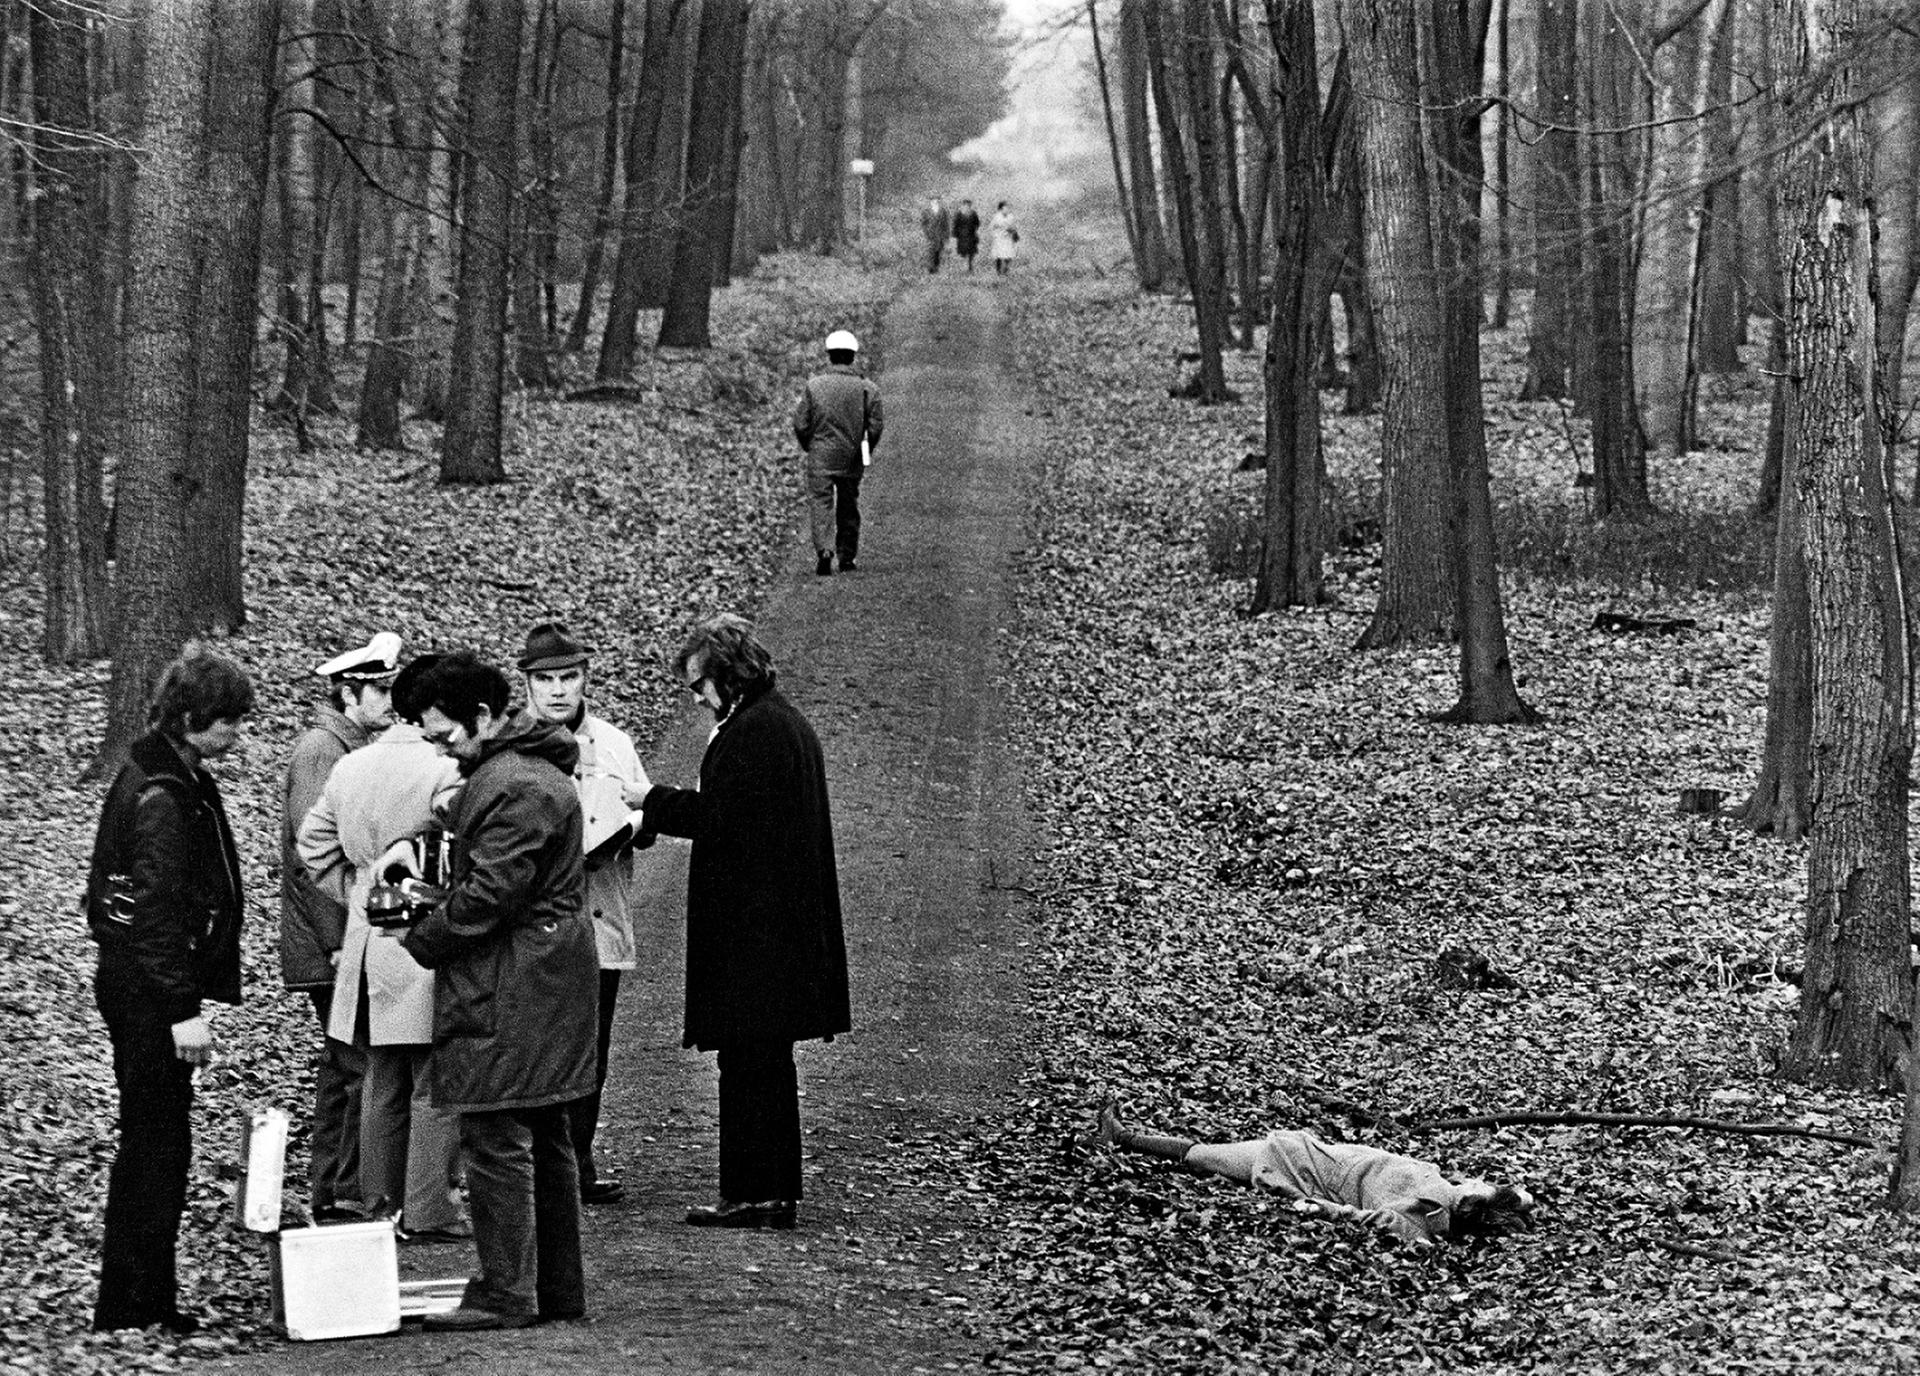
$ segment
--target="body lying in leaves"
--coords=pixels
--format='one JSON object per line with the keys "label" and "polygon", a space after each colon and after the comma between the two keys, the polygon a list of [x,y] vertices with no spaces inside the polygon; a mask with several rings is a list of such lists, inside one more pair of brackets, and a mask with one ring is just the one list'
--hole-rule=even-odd
{"label": "body lying in leaves", "polygon": [[1098,1140],[1102,1144],[1177,1161],[1188,1170],[1254,1185],[1292,1200],[1297,1210],[1330,1218],[1353,1218],[1384,1229],[1420,1247],[1465,1234],[1495,1235],[1531,1225],[1532,1195],[1522,1187],[1475,1180],[1451,1181],[1433,1163],[1358,1144],[1327,1142],[1310,1131],[1276,1130],[1263,1138],[1220,1144],[1136,1132],[1125,1125],[1111,1102],[1099,1114]]}

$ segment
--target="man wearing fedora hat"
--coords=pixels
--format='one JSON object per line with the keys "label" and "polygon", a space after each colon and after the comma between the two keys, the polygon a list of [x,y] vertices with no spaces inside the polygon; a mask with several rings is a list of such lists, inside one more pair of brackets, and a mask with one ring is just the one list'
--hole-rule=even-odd
{"label": "man wearing fedora hat", "polygon": [[347,907],[314,883],[298,855],[298,827],[319,798],[334,764],[393,722],[389,688],[400,669],[401,637],[383,630],[364,644],[315,666],[313,672],[328,681],[327,698],[318,705],[313,725],[299,738],[292,751],[282,788],[280,953],[284,986],[309,996],[323,1036],[310,1141],[310,1209],[317,1222],[353,1216],[360,1196],[358,1180],[359,1100],[363,1057],[349,1045],[324,1039],[330,1018],[336,966],[347,923]]}
{"label": "man wearing fedora hat", "polygon": [[622,973],[637,965],[633,924],[633,848],[652,843],[627,822],[629,813],[643,802],[651,782],[628,735],[588,709],[589,648],[572,638],[564,624],[548,621],[532,626],[517,665],[524,677],[529,714],[570,729],[580,752],[574,780],[581,797],[586,831],[587,905],[593,920],[600,973],[594,1092],[569,1105],[569,1124],[578,1164],[581,1200],[589,1204],[615,1203],[625,1195],[621,1181],[599,1173],[592,1151],[607,1070],[614,1009]]}

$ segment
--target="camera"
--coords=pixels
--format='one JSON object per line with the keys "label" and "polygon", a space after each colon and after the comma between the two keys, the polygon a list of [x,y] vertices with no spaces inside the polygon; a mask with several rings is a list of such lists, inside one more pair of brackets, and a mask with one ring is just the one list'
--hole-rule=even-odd
{"label": "camera", "polygon": [[368,894],[366,911],[368,923],[375,928],[393,928],[407,926],[418,920],[444,899],[446,891],[411,877],[403,865],[390,866],[379,884],[373,885]]}

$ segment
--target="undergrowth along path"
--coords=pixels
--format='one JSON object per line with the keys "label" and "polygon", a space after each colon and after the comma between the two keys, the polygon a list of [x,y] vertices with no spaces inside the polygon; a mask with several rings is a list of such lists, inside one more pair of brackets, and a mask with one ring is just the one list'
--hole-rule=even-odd
{"label": "undergrowth along path", "polygon": [[[948,277],[916,286],[889,311],[884,389],[889,430],[862,492],[866,523],[858,573],[818,578],[804,531],[758,626],[775,654],[783,687],[819,729],[828,762],[852,977],[855,1032],[844,1039],[799,1048],[809,1192],[795,1233],[705,1233],[682,1224],[685,1208],[711,1198],[717,1157],[712,1059],[679,1049],[686,848],[666,840],[642,858],[642,950],[654,958],[624,981],[599,1143],[604,1168],[625,1169],[627,1202],[589,1211],[585,1223],[591,1319],[516,1332],[280,1347],[217,1364],[219,1369],[264,1373],[354,1373],[373,1361],[400,1370],[459,1365],[492,1373],[821,1370],[882,1373],[975,1368],[987,1346],[972,1259],[992,1202],[954,1169],[977,1122],[1003,1108],[1026,1032],[1019,868],[1025,853],[1019,783],[1004,744],[996,658],[1025,517],[1021,494],[1031,441],[1009,367],[998,300],[986,281]],[[684,785],[695,778],[709,722],[689,711],[648,761],[655,778]],[[472,1263],[466,1248],[406,1251],[410,1275],[456,1275]]]}

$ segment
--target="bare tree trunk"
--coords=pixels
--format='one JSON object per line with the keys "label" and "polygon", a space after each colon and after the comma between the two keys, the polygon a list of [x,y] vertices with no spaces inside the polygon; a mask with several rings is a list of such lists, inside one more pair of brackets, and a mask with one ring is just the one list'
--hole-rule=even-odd
{"label": "bare tree trunk", "polygon": [[1199,399],[1203,404],[1228,399],[1221,353],[1229,334],[1226,305],[1229,254],[1222,207],[1226,202],[1220,173],[1223,134],[1218,117],[1214,45],[1208,0],[1182,0],[1183,38],[1180,49],[1184,66],[1182,86],[1193,133],[1193,160],[1197,175],[1199,197],[1195,217],[1202,276],[1193,282],[1197,316],[1210,315],[1214,323],[1210,332],[1203,324],[1200,333],[1202,387]]}
{"label": "bare tree trunk", "polygon": [[33,73],[34,148],[37,183],[34,200],[33,283],[42,383],[41,433],[44,517],[46,530],[43,653],[49,663],[69,663],[100,657],[109,651],[110,594],[107,573],[104,461],[112,426],[108,362],[106,151],[87,137],[96,129],[89,66],[91,9],[70,0],[42,0],[26,12]]}
{"label": "bare tree trunk", "polygon": [[1169,254],[1155,166],[1149,116],[1150,74],[1145,0],[1122,0],[1120,14],[1119,66],[1132,202],[1131,217],[1140,239],[1140,281],[1143,291],[1160,291],[1166,284]]}
{"label": "bare tree trunk", "polygon": [[583,350],[599,286],[606,238],[613,228],[619,185],[619,153],[624,71],[626,0],[611,0],[605,110],[599,181],[594,220],[587,238],[578,302],[565,339],[565,349],[571,353]]}
{"label": "bare tree trunk", "polygon": [[727,145],[740,98],[749,0],[702,0],[690,119],[691,135],[687,156],[682,219],[676,247],[671,287],[663,314],[658,342],[662,346],[707,348],[711,346],[710,327],[711,296],[716,260],[715,245],[724,235],[720,216],[729,199],[723,182],[728,164]]}
{"label": "bare tree trunk", "polygon": [[[455,277],[454,245],[461,225],[461,150],[449,145],[456,134],[435,139],[428,155],[427,190],[416,211],[414,277],[408,296],[415,346],[407,379],[418,415],[429,421],[444,422],[447,415],[454,345]],[[463,0],[431,0],[431,20],[423,35],[433,54],[427,85],[436,127],[457,128],[460,76],[466,58],[468,18]],[[418,9],[403,5],[390,11],[417,25]]]}
{"label": "bare tree trunk", "polygon": [[627,134],[625,154],[625,198],[611,295],[596,372],[599,381],[614,381],[632,370],[638,342],[638,314],[647,299],[647,256],[655,224],[669,214],[678,191],[680,156],[677,150],[669,160],[663,153],[670,126],[666,109],[675,89],[671,71],[683,0],[651,0],[646,9],[645,33],[635,102]]}
{"label": "bare tree trunk", "polygon": [[439,475],[444,483],[494,483],[504,479],[502,410],[513,210],[513,177],[517,147],[519,72],[525,13],[523,0],[468,0],[469,61],[462,74],[460,126],[463,132],[462,205],[452,363]]}
{"label": "bare tree trunk", "polygon": [[[1800,486],[1791,457],[1793,422],[1785,422],[1784,473],[1777,482],[1774,579],[1769,646],[1769,694],[1760,770],[1752,793],[1733,813],[1755,831],[1793,843],[1805,837],[1812,814],[1811,740],[1813,719],[1810,617]],[[1792,394],[1783,384],[1774,391],[1776,412],[1790,404]],[[1782,339],[1783,331],[1776,321],[1775,338]],[[1782,347],[1779,370],[1783,374],[1785,359]]]}
{"label": "bare tree trunk", "polygon": [[1422,87],[1439,95],[1442,111],[1434,117],[1427,168],[1432,208],[1441,212],[1434,234],[1435,257],[1446,322],[1446,405],[1449,463],[1449,535],[1455,567],[1455,630],[1460,643],[1460,698],[1440,719],[1462,724],[1528,724],[1538,715],[1520,699],[1512,667],[1497,573],[1481,384],[1479,336],[1483,305],[1479,201],[1484,172],[1479,106],[1475,99],[1485,62],[1486,7],[1437,4],[1420,30]]}
{"label": "bare tree trunk", "polygon": [[1499,101],[1495,109],[1495,172],[1493,187],[1496,208],[1495,299],[1491,323],[1496,328],[1507,328],[1511,311],[1513,254],[1510,227],[1512,194],[1510,164],[1510,114],[1511,68],[1510,36],[1512,0],[1490,0],[1498,5],[1497,90]]}
{"label": "bare tree trunk", "polygon": [[[385,135],[393,146],[383,162],[401,194],[381,200],[380,276],[357,416],[357,447],[396,450],[405,449],[400,406],[414,363],[421,326],[420,257],[430,223],[419,208],[429,205],[433,191],[433,153],[419,102],[402,99],[393,75],[391,54],[414,50],[431,27],[420,23],[414,7],[400,7],[368,15],[369,30],[380,40],[371,46],[376,92],[386,115]],[[430,70],[424,83],[428,90],[438,86],[438,73]],[[429,44],[426,61],[436,64],[438,55]]]}
{"label": "bare tree trunk", "polygon": [[545,255],[543,241],[552,227],[542,223],[543,199],[534,190],[552,178],[554,152],[550,129],[542,129],[552,116],[544,101],[546,61],[557,61],[553,0],[537,0],[531,47],[525,64],[518,151],[520,173],[516,185],[527,190],[513,199],[514,240],[511,261],[514,350],[513,375],[519,387],[547,388],[553,385],[545,317],[541,263]]}
{"label": "bare tree trunk", "polygon": [[200,0],[207,5],[209,57],[204,171],[197,200],[200,215],[198,248],[205,256],[196,304],[194,458],[200,478],[193,505],[199,554],[194,602],[209,626],[236,629],[245,623],[243,529],[252,401],[251,389],[263,217],[271,142],[274,46],[278,31],[278,0]]}
{"label": "bare tree trunk", "polygon": [[1220,315],[1216,273],[1205,254],[1199,222],[1213,203],[1205,188],[1195,191],[1178,112],[1177,89],[1184,89],[1185,82],[1169,60],[1167,27],[1175,21],[1162,13],[1149,13],[1145,22],[1152,86],[1163,144],[1165,167],[1174,200],[1186,276],[1192,286],[1200,357],[1199,399],[1206,405],[1223,401],[1227,395],[1222,354],[1224,323]]}
{"label": "bare tree trunk", "polygon": [[202,555],[193,527],[191,494],[200,486],[192,435],[198,260],[194,245],[200,151],[205,143],[206,11],[161,0],[145,0],[136,11],[138,131],[143,154],[132,190],[127,337],[126,452],[116,475],[117,525],[113,661],[106,737],[89,773],[111,772],[147,724],[147,701],[161,670],[200,626],[192,591],[197,581],[193,565]]}
{"label": "bare tree trunk", "polygon": [[1537,103],[1548,128],[1541,134],[1534,163],[1535,289],[1529,332],[1527,372],[1518,399],[1525,401],[1569,397],[1581,252],[1582,158],[1575,140],[1579,116],[1577,69],[1577,0],[1539,0],[1537,16]]}
{"label": "bare tree trunk", "polygon": [[268,414],[293,424],[302,450],[311,447],[306,425],[310,414],[331,412],[333,401],[325,322],[318,279],[323,269],[324,237],[321,231],[322,194],[315,150],[318,102],[315,75],[319,69],[314,0],[292,0],[286,15],[288,34],[281,56],[290,112],[280,123],[281,166],[280,171],[281,248],[277,310],[285,353],[282,383],[267,405]]}
{"label": "bare tree trunk", "polygon": [[1123,166],[1121,133],[1115,117],[1104,45],[1100,36],[1097,0],[1087,0],[1087,14],[1106,134],[1119,209],[1138,277],[1144,282],[1146,274],[1142,258],[1141,235]]}
{"label": "bare tree trunk", "polygon": [[1804,541],[1811,620],[1813,812],[1808,861],[1807,946],[1799,1013],[1782,1069],[1795,1079],[1880,1087],[1892,1082],[1907,1045],[1914,993],[1909,952],[1908,778],[1912,751],[1911,680],[1902,581],[1878,410],[1872,264],[1872,154],[1868,119],[1855,100],[1861,76],[1846,50],[1868,11],[1858,0],[1775,0],[1774,71],[1798,109],[1827,111],[1814,137],[1797,141],[1779,181],[1781,252],[1787,284],[1789,375],[1798,394],[1794,405],[1796,484],[1804,501]]}
{"label": "bare tree trunk", "polygon": [[1873,128],[1872,142],[1879,318],[1876,345],[1880,355],[1878,376],[1887,393],[1883,414],[1889,423],[1885,436],[1890,469],[1897,469],[1902,396],[1906,334],[1920,260],[1920,234],[1916,234],[1916,215],[1920,210],[1920,42],[1907,26],[1893,25],[1874,46],[1879,85],[1884,87],[1868,106]]}
{"label": "bare tree trunk", "polygon": [[1744,170],[1740,151],[1744,143],[1732,106],[1734,54],[1739,41],[1740,5],[1727,4],[1711,54],[1706,102],[1710,183],[1702,216],[1700,258],[1702,279],[1697,303],[1695,364],[1705,374],[1729,374],[1741,369],[1737,348],[1742,339],[1741,230]]}
{"label": "bare tree trunk", "polygon": [[[1703,10],[1651,55],[1653,85],[1649,95],[1654,122],[1644,187],[1641,240],[1636,273],[1633,350],[1643,430],[1651,445],[1670,453],[1687,452],[1695,425],[1687,410],[1691,331],[1709,136],[1703,106],[1716,30],[1726,11],[1726,0],[1708,0]],[[1617,76],[1636,63],[1631,53],[1613,67]]]}
{"label": "bare tree trunk", "polygon": [[1357,648],[1366,650],[1443,641],[1454,631],[1456,570],[1448,531],[1450,468],[1446,364],[1447,335],[1431,235],[1438,215],[1430,200],[1420,113],[1423,108],[1413,16],[1406,5],[1374,6],[1347,0],[1346,27],[1356,69],[1369,74],[1368,93],[1359,98],[1358,118],[1366,183],[1367,270],[1381,337],[1384,380],[1382,525],[1383,549],[1379,601]]}
{"label": "bare tree trunk", "polygon": [[1325,599],[1322,564],[1320,404],[1316,375],[1320,352],[1319,331],[1339,252],[1328,227],[1315,7],[1310,0],[1267,0],[1268,25],[1280,72],[1271,129],[1281,151],[1281,213],[1275,217],[1275,267],[1265,363],[1265,517],[1260,560],[1250,609],[1258,614],[1281,606],[1314,605]]}
{"label": "bare tree trunk", "polygon": [[1633,243],[1641,174],[1637,142],[1643,137],[1645,85],[1635,66],[1635,48],[1621,28],[1632,13],[1598,5],[1589,13],[1583,66],[1586,79],[1585,117],[1592,129],[1622,131],[1589,136],[1583,211],[1584,315],[1575,335],[1589,350],[1579,381],[1584,406],[1593,423],[1594,517],[1635,516],[1649,509],[1645,441],[1634,384],[1637,373],[1633,347]]}

